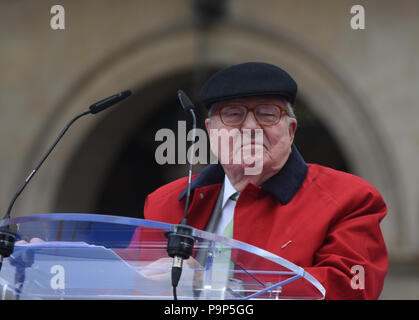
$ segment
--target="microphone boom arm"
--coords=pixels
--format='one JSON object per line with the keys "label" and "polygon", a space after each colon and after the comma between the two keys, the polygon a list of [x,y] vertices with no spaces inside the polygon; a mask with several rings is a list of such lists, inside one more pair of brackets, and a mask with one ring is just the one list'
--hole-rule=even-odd
{"label": "microphone boom arm", "polygon": [[193,159],[195,151],[195,147],[196,129],[196,117],[195,113],[193,109],[189,110],[193,118],[193,134],[191,150],[189,162],[190,162],[189,168],[188,179],[188,184],[187,188],[186,201],[184,213],[184,216],[181,222],[181,224],[187,224],[187,212],[189,205],[190,200],[191,182],[192,177]]}
{"label": "microphone boom arm", "polygon": [[11,211],[14,204],[16,200],[23,191],[34,175],[42,165],[52,151],[67,131],[74,122],[81,117],[90,113],[90,110],[87,110],[73,118],[65,127],[60,133],[58,137],[54,142],[47,152],[43,157],[39,163],[35,168],[29,175],[25,180],[23,184],[20,187],[10,203],[7,211],[3,219],[7,219],[10,218]]}
{"label": "microphone boom arm", "polygon": [[109,97],[93,104],[88,108],[90,109],[81,113],[75,117],[66,125],[52,145],[36,167],[29,175],[24,182],[20,187],[10,203],[7,211],[3,219],[10,218],[11,211],[14,204],[16,200],[30,181],[34,175],[42,165],[52,151],[67,131],[72,124],[77,120],[83,116],[89,114],[95,114],[104,110],[121,101],[131,95],[131,90],[127,90]]}

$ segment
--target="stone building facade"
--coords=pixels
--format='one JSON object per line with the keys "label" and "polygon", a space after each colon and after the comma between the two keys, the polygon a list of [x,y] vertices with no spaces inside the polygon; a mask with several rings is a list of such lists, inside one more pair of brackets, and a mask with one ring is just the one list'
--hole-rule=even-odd
{"label": "stone building facade", "polygon": [[[382,193],[389,207],[389,213],[382,225],[390,256],[390,269],[382,298],[419,298],[419,171],[416,166],[419,155],[418,97],[419,73],[417,30],[419,3],[413,0],[393,1],[381,0],[343,1],[243,0],[217,1],[168,0],[152,1],[63,0],[59,3],[65,10],[65,29],[51,29],[52,9],[57,1],[0,1],[0,169],[0,203],[4,213],[13,194],[67,122],[94,102],[129,87],[134,95],[119,106],[75,124],[16,203],[12,213],[17,216],[45,212],[97,212],[141,217],[143,197],[154,188],[187,172],[185,166],[157,167],[154,162],[155,132],[160,128],[174,126],[173,119],[186,120],[174,96],[178,89],[185,89],[196,99],[198,87],[213,71],[231,64],[248,61],[266,61],[283,67],[291,73],[299,84],[299,104],[315,118],[315,123],[335,144],[328,159],[338,154],[348,170],[370,182]],[[351,7],[361,5],[365,11],[365,28],[353,30]],[[314,159],[326,147],[319,142],[311,147]],[[114,199],[110,196],[118,186],[125,186],[124,194]],[[145,177],[140,168],[150,168]],[[122,202],[128,205],[119,211]],[[201,120],[206,114],[201,110]]]}

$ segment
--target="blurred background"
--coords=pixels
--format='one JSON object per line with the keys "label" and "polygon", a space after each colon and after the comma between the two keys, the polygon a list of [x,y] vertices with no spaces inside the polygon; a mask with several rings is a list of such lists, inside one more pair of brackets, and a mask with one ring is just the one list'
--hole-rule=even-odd
{"label": "blurred background", "polygon": [[[419,156],[418,95],[419,81],[418,2],[414,0],[322,1],[300,0],[149,0],[63,0],[59,2],[46,0],[0,0],[0,208],[3,216],[18,187],[32,170],[69,120],[95,102],[122,90],[131,89],[134,94],[121,104],[95,116],[88,116],[74,124],[14,206],[12,216],[54,212],[97,213],[141,218],[145,196],[161,185],[187,174],[186,165],[157,165],[154,151],[163,142],[155,140],[155,133],[162,128],[172,128],[176,134],[178,121],[188,120],[178,102],[176,92],[182,88],[198,105],[198,122],[202,128],[206,113],[198,101],[199,88],[212,73],[228,65],[250,61],[262,61],[275,64],[287,70],[300,84],[296,112],[299,122],[295,144],[308,162],[314,162],[356,174],[374,185],[383,194],[390,212],[381,224],[390,256],[390,267],[381,299],[419,299],[419,172],[417,165]],[[351,29],[351,7],[361,4],[365,10],[365,29]],[[50,9],[58,3],[65,9],[65,29],[54,30],[50,24],[55,15]]]}

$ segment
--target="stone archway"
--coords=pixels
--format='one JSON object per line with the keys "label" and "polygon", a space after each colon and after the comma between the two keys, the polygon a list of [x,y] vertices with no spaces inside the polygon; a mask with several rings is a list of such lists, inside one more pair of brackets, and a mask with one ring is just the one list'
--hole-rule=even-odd
{"label": "stone archway", "polygon": [[[149,83],[184,70],[193,70],[197,65],[218,66],[253,60],[270,62],[284,67],[296,78],[300,88],[300,95],[323,120],[336,138],[355,173],[361,176],[379,188],[387,200],[392,214],[386,219],[388,227],[383,229],[392,242],[397,242],[401,236],[400,228],[403,223],[402,206],[399,199],[400,185],[391,159],[384,143],[385,138],[367,109],[368,102],[362,94],[353,90],[336,67],[325,61],[310,48],[306,47],[290,37],[267,27],[234,21],[224,21],[210,30],[206,35],[207,51],[204,57],[197,57],[197,36],[192,21],[167,26],[162,30],[138,40],[87,72],[74,88],[70,88],[60,105],[61,111],[55,121],[49,121],[36,143],[36,150],[45,150],[47,145],[61,128],[61,124],[78,112],[82,106],[120,90],[145,88]],[[76,155],[84,139],[92,132],[104,116],[99,116],[79,123],[65,143],[55,152],[54,167],[50,168],[49,175],[35,182],[31,192],[21,207],[21,212],[29,212],[31,203],[37,203],[37,207],[51,211],[56,208],[56,200],[64,189],[60,189],[71,161]],[[101,174],[108,169],[114,159],[116,149],[111,147],[118,145],[122,136],[121,132],[117,137],[111,137],[107,144],[109,153],[100,157],[95,168],[80,168],[76,170],[94,170],[96,173],[86,186],[91,192],[95,192],[101,183]],[[134,119],[146,115],[153,106],[149,105],[144,108],[136,111]],[[28,159],[39,158],[39,152],[32,152]],[[129,130],[133,122],[127,124],[120,130]],[[86,192],[86,199],[80,202],[86,201],[90,195]],[[118,113],[124,110],[120,105]]]}

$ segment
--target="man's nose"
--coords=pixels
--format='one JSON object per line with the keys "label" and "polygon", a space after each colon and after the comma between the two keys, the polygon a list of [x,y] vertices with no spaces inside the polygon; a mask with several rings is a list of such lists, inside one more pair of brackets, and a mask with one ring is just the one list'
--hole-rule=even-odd
{"label": "man's nose", "polygon": [[242,128],[246,128],[250,129],[255,128],[261,128],[261,127],[257,121],[254,114],[250,109],[242,125]]}

